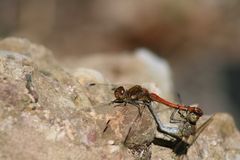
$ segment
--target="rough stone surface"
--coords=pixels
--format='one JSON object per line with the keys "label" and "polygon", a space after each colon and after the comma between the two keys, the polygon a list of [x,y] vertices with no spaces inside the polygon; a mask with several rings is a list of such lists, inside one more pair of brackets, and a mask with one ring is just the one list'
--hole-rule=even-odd
{"label": "rough stone surface", "polygon": [[[149,112],[146,108],[142,108],[142,116],[139,116],[139,111],[137,107],[132,105],[120,106],[115,107],[108,104],[113,98],[111,87],[107,87],[99,84],[93,87],[85,85],[92,82],[108,83],[98,72],[87,69],[80,69],[76,72],[72,71],[68,72],[59,66],[58,62],[55,61],[50,51],[42,46],[34,44],[25,39],[9,38],[0,41],[0,154],[0,159],[7,160],[14,160],[19,159],[30,160],[34,159],[38,160],[50,160],[105,159],[113,159],[117,160],[130,159],[160,159],[164,160],[181,158],[186,159],[219,159],[236,160],[240,158],[240,136],[234,124],[233,120],[230,115],[220,113],[215,115],[214,120],[202,133],[194,144],[189,149],[187,155],[180,157],[176,157],[172,150],[168,148],[151,144],[154,138],[163,134],[157,133],[155,123]],[[169,118],[170,113],[168,110],[159,114],[161,119],[166,123]],[[201,119],[199,123],[203,123],[207,118],[207,116]],[[151,85],[146,84],[146,87],[151,89]],[[31,77],[30,81],[27,77]]]}

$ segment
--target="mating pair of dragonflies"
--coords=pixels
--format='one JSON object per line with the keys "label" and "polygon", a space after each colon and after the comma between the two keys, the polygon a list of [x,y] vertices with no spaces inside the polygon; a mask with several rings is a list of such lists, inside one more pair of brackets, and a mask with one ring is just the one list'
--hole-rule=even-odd
{"label": "mating pair of dragonflies", "polygon": [[[114,92],[114,98],[116,98],[109,103],[114,104],[120,104],[124,106],[128,104],[131,104],[138,107],[138,111],[141,116],[140,106],[146,106],[149,110],[153,117],[157,125],[157,129],[158,131],[167,135],[175,139],[177,143],[174,143],[173,151],[176,153],[182,154],[182,152],[186,153],[187,149],[193,144],[200,134],[209,124],[213,120],[213,116],[211,117],[199,127],[196,129],[196,124],[201,116],[203,116],[203,111],[199,106],[195,105],[190,105],[176,104],[166,100],[162,98],[157,94],[149,92],[147,89],[139,85],[135,85],[127,89],[122,86],[115,87],[113,88]],[[170,123],[174,123],[179,124],[175,127],[165,126],[161,121],[157,114],[156,114],[152,105],[152,102],[156,102],[167,106],[174,109],[170,117]],[[95,83],[92,83],[87,86],[91,87],[99,85]],[[176,114],[178,114],[178,118],[176,118]],[[184,149],[180,148],[184,146]],[[103,130],[105,131],[107,127]]]}

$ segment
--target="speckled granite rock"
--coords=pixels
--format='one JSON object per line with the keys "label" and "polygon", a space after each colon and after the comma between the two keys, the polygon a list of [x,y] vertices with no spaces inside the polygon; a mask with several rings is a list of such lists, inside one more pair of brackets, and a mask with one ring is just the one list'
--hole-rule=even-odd
{"label": "speckled granite rock", "polygon": [[[27,160],[38,159],[50,160],[105,159],[151,159],[176,159],[171,149],[154,145],[151,143],[156,135],[156,126],[154,121],[149,112],[145,109],[141,117],[138,117],[138,108],[130,105],[123,107],[114,107],[108,103],[113,97],[111,90],[104,90],[107,88],[99,85],[99,88],[90,88],[85,84],[93,82],[107,83],[104,77],[96,71],[88,69],[79,69],[76,71],[68,72],[59,65],[54,59],[50,51],[43,47],[32,43],[25,39],[10,38],[0,41],[0,146],[0,160],[11,160],[22,159]],[[212,123],[199,137],[196,142],[182,158],[197,159],[227,159],[232,160],[239,159],[240,153],[240,136],[231,117],[226,114],[217,114]],[[167,121],[170,113],[168,111],[160,113],[162,119]],[[148,84],[144,85],[150,89],[164,91],[164,88],[155,88]],[[203,117],[200,121],[201,124],[207,117]]]}

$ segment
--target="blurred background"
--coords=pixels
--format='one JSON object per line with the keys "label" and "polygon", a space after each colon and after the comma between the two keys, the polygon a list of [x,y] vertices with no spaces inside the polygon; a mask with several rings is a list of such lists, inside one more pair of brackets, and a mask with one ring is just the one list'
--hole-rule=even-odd
{"label": "blurred background", "polygon": [[55,55],[60,61],[68,57],[80,57],[88,56],[94,53],[116,54],[122,51],[132,51],[140,47],[145,47],[153,51],[159,56],[164,58],[169,62],[173,72],[175,90],[180,93],[184,103],[189,104],[199,102],[209,114],[216,112],[230,112],[235,118],[236,123],[240,128],[240,35],[240,1],[236,0],[203,0],[189,1],[167,0],[121,0],[116,1],[108,0],[25,0],[0,0],[0,38],[11,36],[25,37],[36,43],[40,43],[51,49]]}

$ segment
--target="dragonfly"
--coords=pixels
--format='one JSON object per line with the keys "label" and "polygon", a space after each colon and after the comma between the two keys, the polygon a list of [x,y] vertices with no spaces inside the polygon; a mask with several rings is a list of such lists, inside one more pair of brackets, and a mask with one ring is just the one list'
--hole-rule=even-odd
{"label": "dragonfly", "polygon": [[[196,140],[200,134],[210,123],[213,119],[213,116],[211,117],[199,127],[196,129],[196,125],[199,119],[203,114],[203,112],[199,106],[195,105],[188,105],[176,104],[164,99],[157,94],[150,92],[145,88],[139,85],[135,85],[127,89],[125,87],[121,86],[116,87],[113,89],[114,93],[114,98],[116,98],[109,103],[114,104],[123,104],[124,107],[127,104],[131,104],[139,108],[139,116],[141,113],[140,106],[147,106],[155,121],[157,125],[157,130],[160,132],[170,136],[174,138],[176,143],[174,144],[173,151],[178,154],[186,154],[187,150]],[[176,109],[172,113],[170,117],[170,123],[174,123],[178,124],[177,127],[170,127],[163,124],[158,116],[154,110],[152,102],[156,102],[167,106],[171,108]],[[180,119],[175,118],[177,113],[180,117]],[[96,84],[90,84],[90,86],[94,86]]]}
{"label": "dragonfly", "polygon": [[[114,89],[113,88],[114,92],[115,99],[110,103],[118,103],[126,105],[127,103],[132,104],[137,106],[141,104],[145,104],[153,102],[157,102],[165,105],[169,107],[177,109],[178,111],[182,110],[187,111],[191,113],[194,113],[196,116],[201,117],[203,114],[203,112],[200,107],[196,106],[175,104],[164,99],[159,96],[155,93],[152,93],[150,92],[145,88],[139,85],[135,85],[128,89],[126,89],[122,86],[120,86]],[[90,85],[94,86],[96,84],[94,83],[88,85],[92,86]]]}

